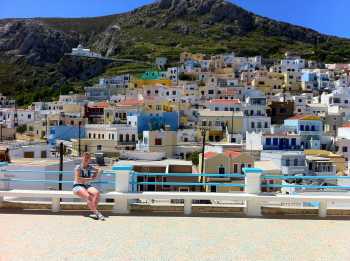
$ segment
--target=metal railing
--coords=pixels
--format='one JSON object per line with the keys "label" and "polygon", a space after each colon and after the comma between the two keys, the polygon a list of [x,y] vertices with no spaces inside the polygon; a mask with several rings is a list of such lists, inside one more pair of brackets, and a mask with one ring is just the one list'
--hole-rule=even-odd
{"label": "metal railing", "polygon": [[[334,181],[335,179],[337,181],[343,179],[350,179],[350,176],[306,176],[308,175],[302,176],[285,176],[267,175],[263,175],[261,176],[262,180],[272,180],[293,181],[299,181],[299,182],[304,180],[311,181],[319,181],[317,182],[323,181],[330,180]],[[309,189],[334,189],[345,190],[349,189],[350,191],[350,185],[348,186],[336,185],[324,185],[302,184],[262,184],[261,187],[264,188],[288,188]]]}
{"label": "metal railing", "polygon": [[[246,185],[232,182],[227,182],[227,180],[220,182],[211,182],[206,180],[206,178],[221,179],[219,178],[235,180],[244,179],[246,175],[234,173],[221,174],[213,173],[152,173],[132,172],[131,177],[130,184],[132,187],[132,191],[136,192],[140,190],[138,186],[141,185],[157,186],[186,187],[203,187],[201,188],[210,187],[227,187],[244,188]],[[165,179],[170,178],[193,178],[198,180],[198,182],[190,181],[163,181],[164,177]],[[138,181],[138,177],[146,177],[160,178],[163,180],[153,181]]]}
{"label": "metal railing", "polygon": [[[4,178],[0,176],[0,182],[6,182],[7,184],[11,183],[33,183],[56,184],[72,184],[75,182],[72,180],[59,180],[59,175],[62,175],[62,179],[65,178],[64,174],[69,175],[73,178],[74,171],[45,170],[25,170],[27,169],[21,170],[11,170],[2,168],[0,170],[0,174],[4,174]],[[42,174],[50,176],[57,176],[57,180],[47,179],[39,179],[31,178],[33,179],[14,177],[5,177],[6,173],[7,175],[14,174],[20,174],[21,176],[28,175],[38,174]],[[108,180],[103,180],[99,179],[101,180],[92,181],[91,184],[99,184],[104,185],[111,184],[115,185],[115,180],[112,181]],[[115,171],[107,170],[102,172],[100,177],[106,177],[115,176]]]}

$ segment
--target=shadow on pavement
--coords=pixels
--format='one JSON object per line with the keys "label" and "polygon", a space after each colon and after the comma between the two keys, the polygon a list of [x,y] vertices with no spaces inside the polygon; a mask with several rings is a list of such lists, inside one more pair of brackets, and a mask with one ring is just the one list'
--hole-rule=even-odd
{"label": "shadow on pavement", "polygon": [[[326,218],[321,218],[316,215],[265,215],[262,217],[247,217],[241,213],[195,213],[191,215],[187,216],[180,212],[132,212],[129,214],[115,214],[109,211],[101,211],[106,218],[111,217],[141,217],[150,218],[165,217],[200,218],[235,218],[239,219],[243,218],[252,219],[265,219],[298,220],[339,220],[343,221],[350,220],[350,216],[330,216]],[[33,215],[61,216],[81,216],[93,219],[93,218],[89,216],[92,213],[88,211],[74,210],[64,210],[57,213],[54,213],[49,210],[44,210],[40,209],[36,210],[30,209],[8,209],[4,208],[0,210],[0,215],[12,214]]]}

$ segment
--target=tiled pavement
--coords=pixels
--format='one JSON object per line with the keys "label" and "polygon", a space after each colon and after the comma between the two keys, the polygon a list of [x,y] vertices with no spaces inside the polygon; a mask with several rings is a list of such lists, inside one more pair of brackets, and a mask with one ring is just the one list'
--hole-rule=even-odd
{"label": "tiled pavement", "polygon": [[350,220],[288,219],[259,219],[228,217],[195,217],[173,216],[111,216],[104,222],[92,220],[79,214],[55,215],[48,213],[36,212],[6,213],[0,212],[0,261],[21,260],[133,260],[240,260],[276,260],[280,261],[287,260],[331,260],[350,261]]}

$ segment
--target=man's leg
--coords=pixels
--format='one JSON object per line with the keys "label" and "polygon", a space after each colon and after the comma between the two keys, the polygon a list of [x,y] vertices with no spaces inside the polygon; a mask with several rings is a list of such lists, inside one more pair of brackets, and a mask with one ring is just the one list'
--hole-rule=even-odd
{"label": "man's leg", "polygon": [[94,199],[90,194],[85,188],[81,188],[79,191],[75,192],[76,195],[85,200],[86,200],[88,206],[90,210],[94,212],[95,214],[96,210],[96,207],[94,203]]}
{"label": "man's leg", "polygon": [[98,190],[94,187],[89,187],[87,190],[89,194],[92,199],[93,205],[94,203],[94,208],[97,209],[100,197],[100,194]]}

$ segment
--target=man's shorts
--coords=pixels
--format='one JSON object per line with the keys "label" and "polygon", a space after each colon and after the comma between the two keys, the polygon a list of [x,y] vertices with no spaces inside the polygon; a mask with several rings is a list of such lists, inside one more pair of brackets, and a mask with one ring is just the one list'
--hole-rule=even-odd
{"label": "man's shorts", "polygon": [[74,184],[73,187],[72,191],[75,193],[76,193],[83,189],[87,190],[91,187],[93,187],[89,184]]}

